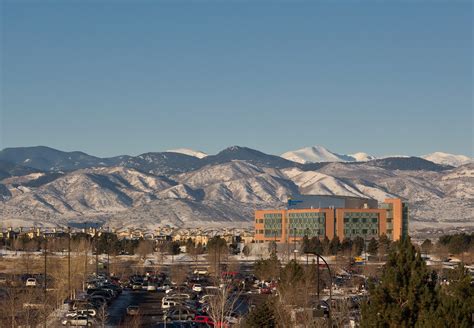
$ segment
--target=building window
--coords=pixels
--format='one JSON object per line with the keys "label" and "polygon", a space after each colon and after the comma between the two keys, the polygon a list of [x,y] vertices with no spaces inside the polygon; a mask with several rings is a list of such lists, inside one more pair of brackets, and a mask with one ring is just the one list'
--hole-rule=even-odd
{"label": "building window", "polygon": [[362,218],[362,223],[367,223],[367,218],[363,217],[365,218]]}
{"label": "building window", "polygon": [[344,223],[349,223],[350,222],[350,218],[348,217],[344,217]]}
{"label": "building window", "polygon": [[358,218],[355,218],[355,216],[352,220],[353,223],[357,223],[358,222]]}
{"label": "building window", "polygon": [[362,229],[362,234],[367,234],[367,232],[368,230],[366,229]]}
{"label": "building window", "polygon": [[372,223],[377,223],[378,219],[375,217],[373,218],[372,219]]}

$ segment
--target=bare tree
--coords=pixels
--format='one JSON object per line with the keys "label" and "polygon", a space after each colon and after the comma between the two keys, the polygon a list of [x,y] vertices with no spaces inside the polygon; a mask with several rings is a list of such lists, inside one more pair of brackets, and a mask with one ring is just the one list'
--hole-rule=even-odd
{"label": "bare tree", "polygon": [[145,259],[147,255],[152,254],[154,249],[153,244],[153,242],[149,240],[140,240],[140,241],[136,250],[136,253],[143,259]]}
{"label": "bare tree", "polygon": [[208,313],[209,315],[217,326],[222,327],[228,322],[229,318],[232,314],[237,306],[240,299],[241,294],[240,290],[236,290],[235,286],[229,281],[223,281],[217,290],[212,292],[212,297],[209,298],[209,306]]}
{"label": "bare tree", "polygon": [[108,313],[107,309],[105,305],[102,305],[97,311],[96,318],[99,325],[103,328],[105,328],[108,318]]}
{"label": "bare tree", "polygon": [[173,282],[179,285],[183,284],[186,280],[188,272],[185,266],[181,264],[179,264],[171,266],[171,276],[173,280]]}

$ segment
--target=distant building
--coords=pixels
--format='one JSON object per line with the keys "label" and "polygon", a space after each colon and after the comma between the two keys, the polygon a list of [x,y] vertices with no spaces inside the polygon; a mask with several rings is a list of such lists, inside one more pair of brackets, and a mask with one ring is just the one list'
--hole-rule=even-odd
{"label": "distant building", "polygon": [[306,236],[332,239],[336,234],[341,241],[345,238],[352,239],[359,236],[367,240],[385,234],[392,240],[398,240],[407,236],[408,230],[408,206],[399,199],[387,199],[379,205],[376,200],[363,198],[336,196],[314,195],[302,195],[291,198],[286,209],[255,210],[255,242],[261,242],[270,241],[283,242],[299,240]]}

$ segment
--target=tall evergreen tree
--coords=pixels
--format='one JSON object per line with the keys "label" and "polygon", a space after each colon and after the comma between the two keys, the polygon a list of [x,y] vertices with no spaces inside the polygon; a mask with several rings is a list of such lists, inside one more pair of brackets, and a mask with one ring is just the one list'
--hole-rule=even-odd
{"label": "tall evergreen tree", "polygon": [[341,251],[349,253],[351,251],[352,247],[352,240],[346,237],[347,238],[344,238],[341,244]]}
{"label": "tall evergreen tree", "polygon": [[464,266],[460,264],[450,275],[450,284],[442,288],[440,292],[440,305],[438,309],[439,322],[443,322],[443,325],[447,327],[456,327],[467,328],[472,327],[472,316],[474,313],[474,287],[471,283],[471,278]]}
{"label": "tall evergreen tree", "polygon": [[363,238],[361,237],[356,237],[353,241],[352,243],[353,247],[353,255],[360,256],[363,250],[364,250],[365,242]]}
{"label": "tall evergreen tree", "polygon": [[323,252],[323,249],[321,241],[319,238],[320,237],[312,237],[309,242],[309,251],[308,253],[316,254],[320,254],[320,256]]}
{"label": "tall evergreen tree", "polygon": [[433,246],[433,245],[430,239],[425,239],[421,245],[421,249],[423,253],[427,254],[428,253],[432,250]]}
{"label": "tall evergreen tree", "polygon": [[242,327],[249,328],[269,328],[276,327],[276,322],[274,309],[274,305],[268,301],[263,303],[262,303],[249,313]]}
{"label": "tall evergreen tree", "polygon": [[378,243],[375,238],[372,238],[369,242],[368,246],[367,247],[367,252],[370,254],[374,256],[377,255],[378,249]]}
{"label": "tall evergreen tree", "polygon": [[383,269],[381,280],[379,284],[370,286],[370,302],[363,305],[361,327],[432,327],[436,321],[434,321],[438,300],[436,289],[436,275],[428,270],[424,261],[411,243],[410,238],[407,238],[397,244],[397,247],[390,252],[387,262]]}
{"label": "tall evergreen tree", "polygon": [[339,251],[341,247],[341,245],[339,237],[336,234],[331,241],[329,245],[330,253],[332,255],[336,255]]}

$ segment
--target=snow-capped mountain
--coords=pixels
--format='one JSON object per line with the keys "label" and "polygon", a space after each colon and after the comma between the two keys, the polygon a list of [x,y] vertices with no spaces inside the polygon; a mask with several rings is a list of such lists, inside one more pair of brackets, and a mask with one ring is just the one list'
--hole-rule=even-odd
{"label": "snow-capped mountain", "polygon": [[200,151],[196,151],[191,149],[185,148],[180,148],[176,149],[168,150],[167,152],[179,153],[195,157],[201,159],[208,156],[206,153]]}
{"label": "snow-capped mountain", "polygon": [[[47,150],[44,154],[36,148],[29,150],[0,152],[7,162],[0,161],[0,168],[5,172],[0,178],[0,215],[3,225],[63,225],[70,221],[100,221],[112,227],[137,226],[153,227],[165,224],[177,226],[216,226],[241,225],[252,226],[253,209],[283,207],[288,195],[303,194],[341,195],[373,198],[379,201],[392,197],[399,197],[410,203],[410,229],[414,232],[424,228],[474,227],[474,164],[467,164],[456,167],[441,165],[418,157],[388,158],[365,161],[338,161],[302,164],[244,147],[232,146],[218,153],[201,159],[184,154],[169,152],[144,154],[137,156],[121,156],[105,159],[96,158],[77,152],[74,158],[69,153]],[[319,155],[328,157],[338,155],[318,148]],[[34,169],[20,164],[27,159],[35,165]],[[57,171],[59,166],[70,170]],[[363,159],[368,158],[365,154],[357,157]]]}
{"label": "snow-capped mountain", "polygon": [[354,154],[348,155],[338,154],[330,151],[324,147],[317,145],[318,146],[307,147],[293,151],[290,151],[282,154],[281,157],[299,163],[304,164],[308,163],[329,162],[345,162],[364,161],[368,161],[376,158],[366,153],[360,152]]}
{"label": "snow-capped mountain", "polygon": [[441,152],[435,152],[421,157],[423,158],[430,161],[435,163],[444,165],[448,165],[456,167],[473,162],[473,158],[463,155],[457,155]]}
{"label": "snow-capped mountain", "polygon": [[362,162],[373,160],[377,158],[376,157],[368,154],[364,152],[358,152],[353,154],[347,155],[353,158],[355,160],[353,161]]}

